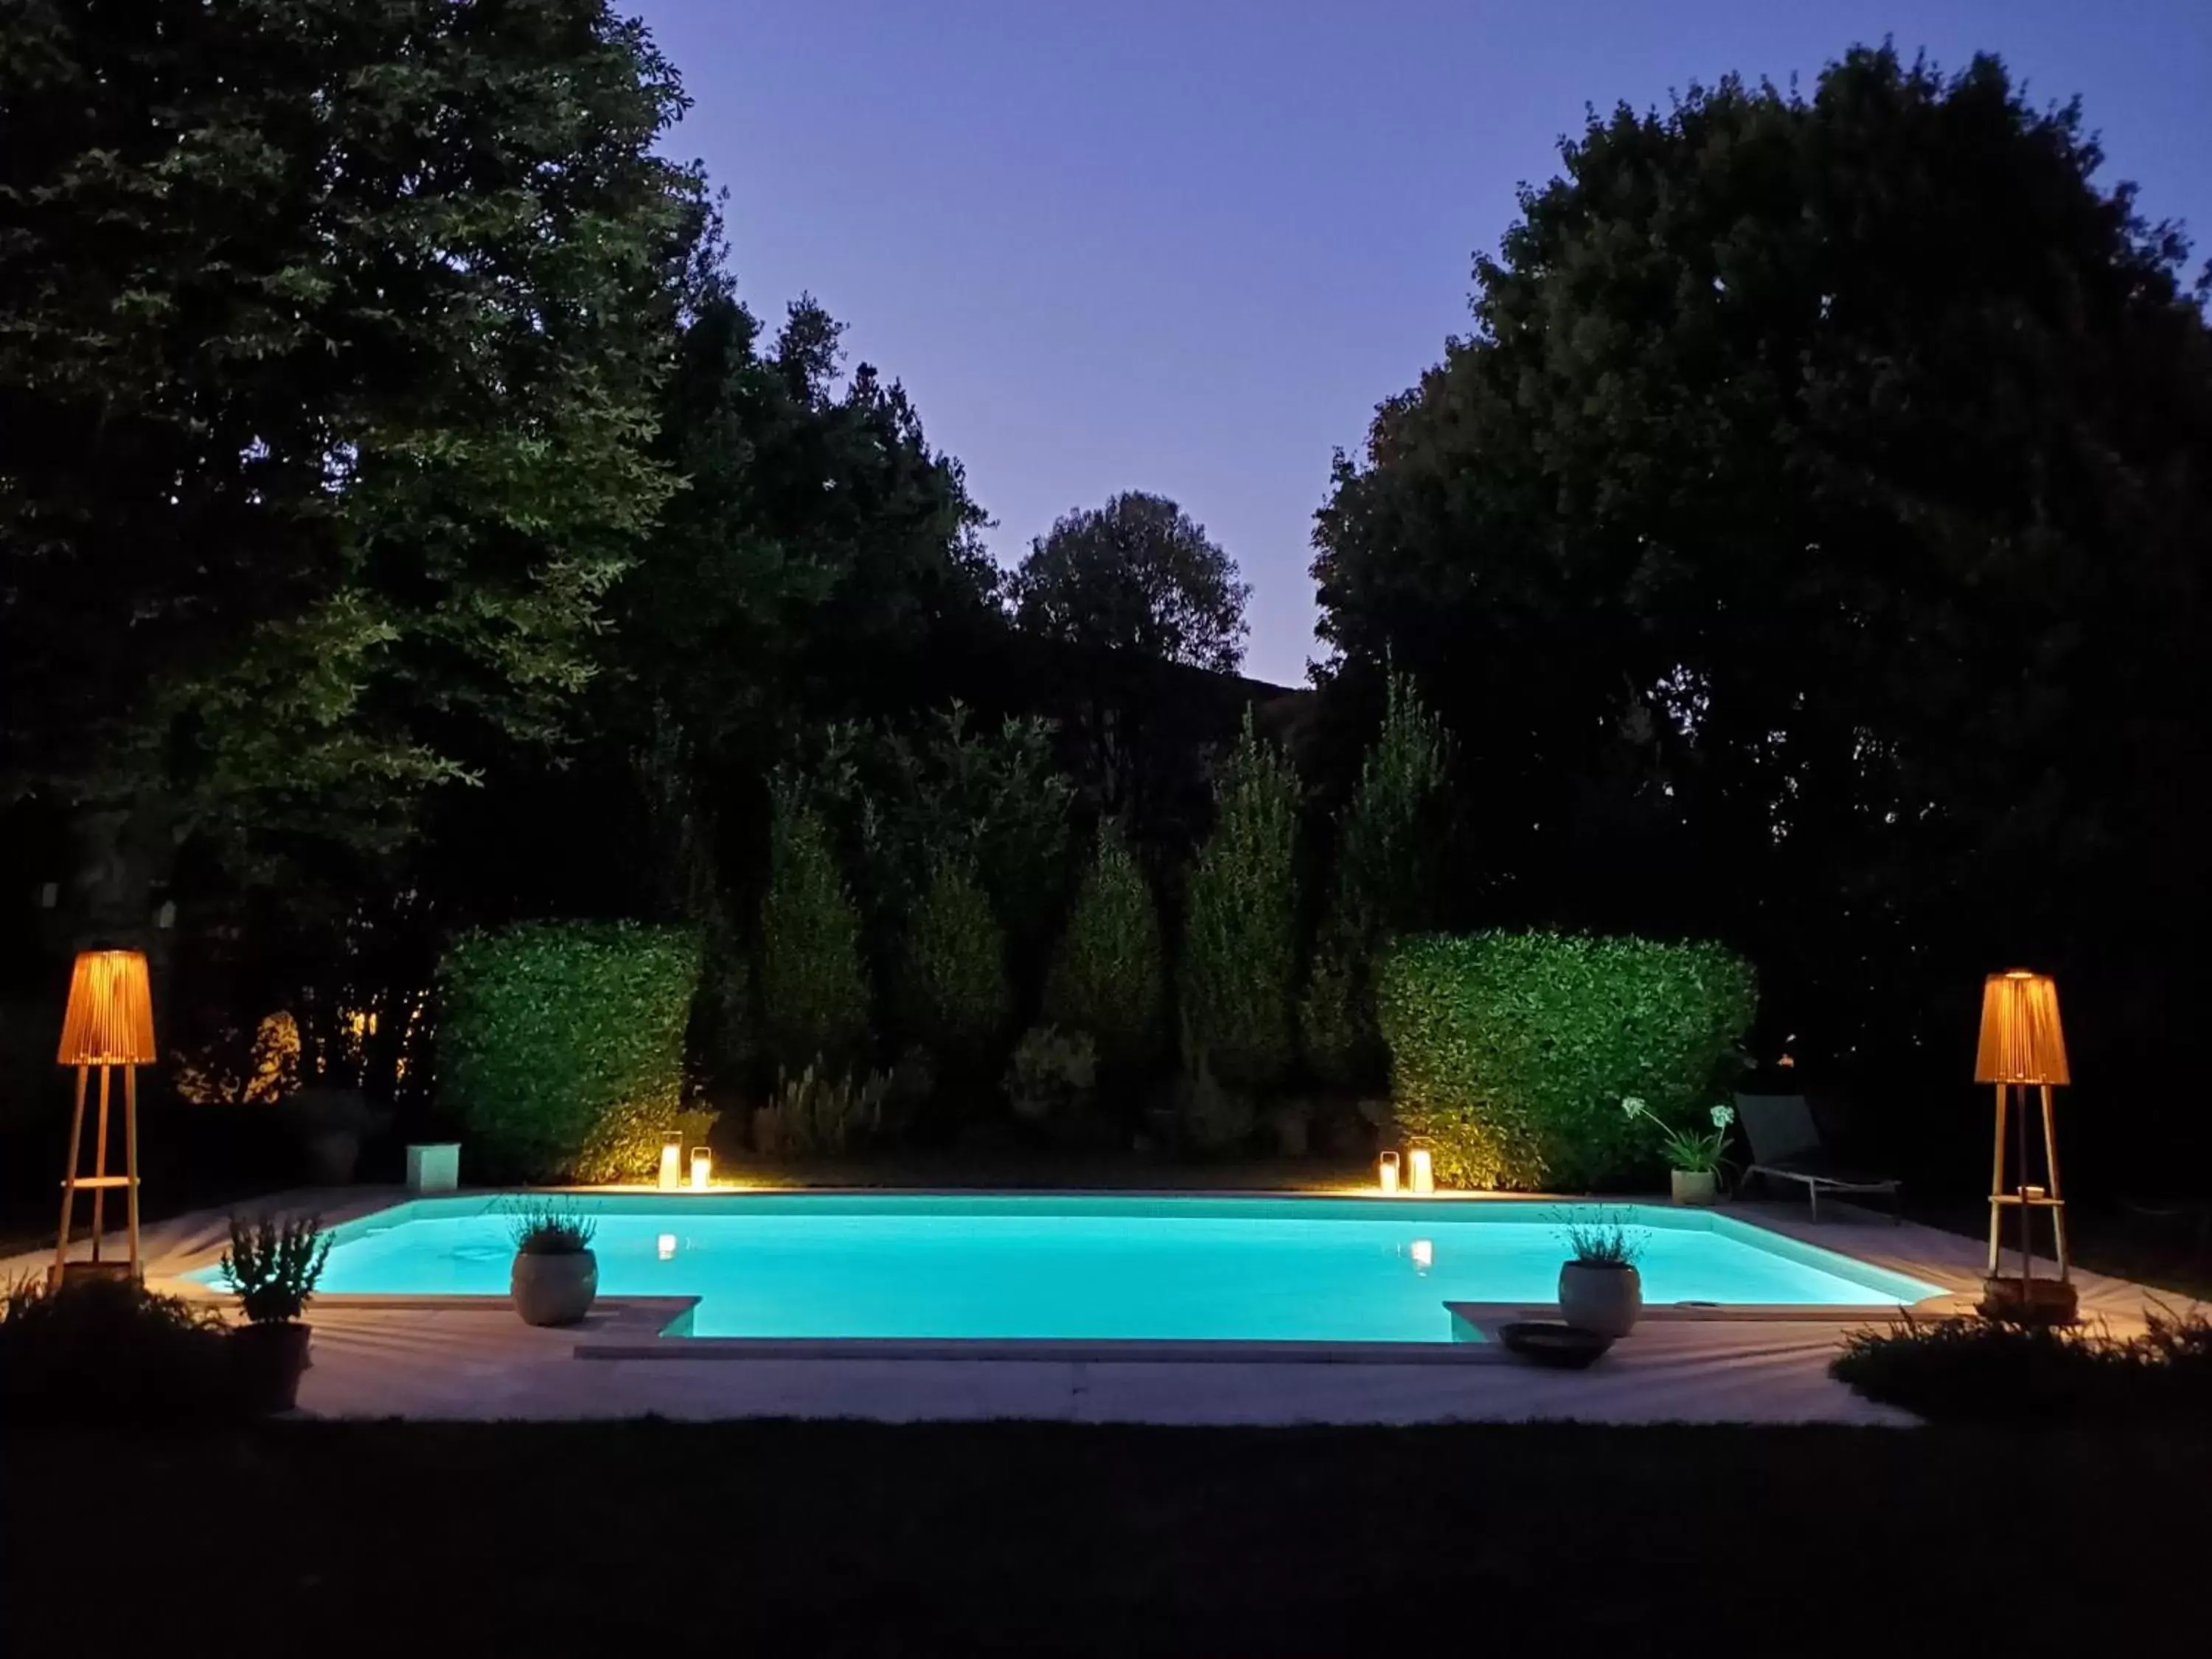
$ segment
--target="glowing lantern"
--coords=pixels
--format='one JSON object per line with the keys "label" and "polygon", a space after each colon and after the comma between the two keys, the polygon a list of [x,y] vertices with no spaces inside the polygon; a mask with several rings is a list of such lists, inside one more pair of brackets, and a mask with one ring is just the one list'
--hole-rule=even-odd
{"label": "glowing lantern", "polygon": [[1432,1195],[1434,1192],[1432,1155],[1429,1147],[1414,1147],[1409,1152],[1409,1185],[1411,1192],[1417,1195]]}
{"label": "glowing lantern", "polygon": [[[2018,969],[1987,977],[1975,1071],[1976,1081],[1994,1085],[1996,1109],[1984,1310],[2069,1316],[2075,1304],[2053,1122],[2052,1087],[2071,1082],[2055,983],[2048,975]],[[2058,1271],[2057,1282],[2033,1279],[2030,1222],[2039,1210],[2051,1218]],[[2000,1278],[2002,1219],[2007,1208],[2018,1210],[2021,1266],[2018,1279]],[[2027,1093],[2038,1091],[2046,1186],[2029,1184],[2031,1118],[2038,1115]],[[2008,1114],[2015,1129],[2014,1187],[2006,1186],[2006,1130]]]}
{"label": "glowing lantern", "polygon": [[690,1154],[690,1185],[693,1189],[702,1191],[708,1188],[711,1176],[711,1153],[708,1148],[702,1146],[693,1149]]}
{"label": "glowing lantern", "polygon": [[672,1133],[665,1137],[660,1153],[659,1170],[659,1187],[664,1190],[675,1190],[682,1186],[683,1140],[680,1133]]}
{"label": "glowing lantern", "polygon": [[[143,951],[115,950],[82,952],[76,959],[56,1062],[75,1068],[74,1104],[56,1253],[50,1279],[58,1285],[70,1265],[68,1257],[76,1194],[82,1189],[92,1193],[92,1273],[100,1272],[105,1193],[119,1188],[125,1195],[128,1243],[126,1270],[134,1279],[140,1272],[139,1178],[137,1171],[136,1066],[156,1060],[147,960]],[[112,1070],[119,1065],[124,1073],[125,1174],[110,1176],[106,1170]],[[94,1170],[88,1177],[79,1171],[89,1071],[99,1071]]]}
{"label": "glowing lantern", "polygon": [[1395,1151],[1385,1151],[1381,1156],[1378,1176],[1379,1190],[1385,1195],[1396,1194],[1399,1189],[1401,1162],[1400,1154]]}

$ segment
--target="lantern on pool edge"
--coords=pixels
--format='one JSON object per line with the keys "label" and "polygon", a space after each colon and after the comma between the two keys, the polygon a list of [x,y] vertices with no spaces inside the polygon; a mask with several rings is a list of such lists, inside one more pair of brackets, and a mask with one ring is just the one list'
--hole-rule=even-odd
{"label": "lantern on pool edge", "polygon": [[1378,1188],[1383,1195],[1395,1194],[1399,1190],[1401,1170],[1401,1157],[1395,1150],[1383,1152],[1380,1158],[1378,1170]]}
{"label": "lantern on pool edge", "polygon": [[708,1147],[702,1146],[692,1149],[690,1164],[691,1188],[703,1192],[709,1187],[711,1177],[711,1153]]}
{"label": "lantern on pool edge", "polygon": [[660,1152],[659,1169],[659,1187],[664,1190],[676,1190],[683,1185],[684,1141],[680,1133],[672,1131],[665,1135]]}
{"label": "lantern on pool edge", "polygon": [[1407,1153],[1408,1186],[1413,1194],[1426,1196],[1434,1194],[1433,1159],[1431,1149],[1425,1146],[1415,1146]]}

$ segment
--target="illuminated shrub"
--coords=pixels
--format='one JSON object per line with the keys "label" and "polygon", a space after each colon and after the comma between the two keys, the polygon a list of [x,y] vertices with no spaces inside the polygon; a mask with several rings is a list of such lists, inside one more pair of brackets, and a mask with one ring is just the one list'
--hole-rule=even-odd
{"label": "illuminated shrub", "polygon": [[1756,975],[1745,960],[1714,943],[1664,944],[1637,939],[1495,932],[1468,936],[1420,936],[1401,942],[1387,955],[1377,986],[1377,1017],[1390,1056],[1394,1109],[1402,1127],[1433,1145],[1438,1180],[1464,1187],[1518,1188],[1598,1187],[1651,1162],[1650,1131],[1620,1111],[1622,1097],[1638,1095],[1662,1121],[1682,1123],[1726,1091],[1756,1005]]}
{"label": "illuminated shrub", "polygon": [[437,1095],[467,1127],[471,1158],[489,1179],[605,1181],[644,1179],[655,1169],[661,1136],[680,1109],[686,1027],[700,975],[700,942],[687,930],[626,924],[546,923],[465,935],[449,950],[438,971],[444,1012],[437,1032]]}

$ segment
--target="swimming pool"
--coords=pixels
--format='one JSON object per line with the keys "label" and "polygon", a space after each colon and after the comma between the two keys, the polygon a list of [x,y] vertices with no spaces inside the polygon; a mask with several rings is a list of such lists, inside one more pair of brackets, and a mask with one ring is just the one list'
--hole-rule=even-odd
{"label": "swimming pool", "polygon": [[[594,1219],[601,1296],[698,1296],[690,1335],[770,1338],[1024,1339],[1446,1343],[1455,1339],[1447,1302],[1540,1303],[1553,1300],[1563,1253],[1556,1206],[1347,1199],[917,1195],[622,1194],[575,1200]],[[1719,1215],[1648,1206],[1610,1206],[1645,1238],[1642,1269],[1647,1303],[1894,1307],[1942,1293],[1935,1286]],[[471,1196],[411,1200],[339,1227],[320,1289],[326,1293],[505,1295],[513,1250],[502,1200]]]}

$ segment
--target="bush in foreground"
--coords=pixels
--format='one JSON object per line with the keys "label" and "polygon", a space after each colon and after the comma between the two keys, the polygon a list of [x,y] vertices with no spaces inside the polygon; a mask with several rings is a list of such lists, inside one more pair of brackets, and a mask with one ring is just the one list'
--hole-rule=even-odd
{"label": "bush in foreground", "polygon": [[1390,1056],[1395,1111],[1405,1128],[1432,1143],[1438,1179],[1462,1187],[1518,1188],[1597,1187],[1632,1173],[1649,1158],[1647,1136],[1620,1109],[1623,1097],[1639,1096],[1662,1122],[1682,1123],[1720,1096],[1756,1007],[1756,978],[1749,963],[1718,945],[1533,933],[1492,932],[1468,936],[1422,936],[1401,941],[1386,957],[1377,990],[1377,1014]]}
{"label": "bush in foreground", "polygon": [[439,969],[445,1010],[438,1032],[439,1091],[466,1122],[488,1176],[497,1179],[603,1181],[643,1179],[653,1171],[663,1133],[679,1109],[686,1030],[701,969],[700,941],[687,930],[623,924],[546,923],[466,935],[450,950]]}
{"label": "bush in foreground", "polygon": [[198,1422],[234,1416],[237,1409],[222,1321],[214,1309],[149,1291],[135,1280],[102,1278],[75,1279],[56,1291],[33,1280],[14,1285],[0,1298],[0,1414],[14,1420],[43,1424],[69,1422],[114,1427],[155,1423]]}
{"label": "bush in foreground", "polygon": [[2145,1335],[2124,1339],[2085,1327],[2054,1327],[1981,1319],[1921,1322],[1905,1316],[1893,1328],[1855,1332],[1831,1367],[1832,1375],[1869,1399],[1904,1407],[1933,1421],[2212,1422],[2212,1317],[2200,1312],[2180,1317],[2153,1312]]}

